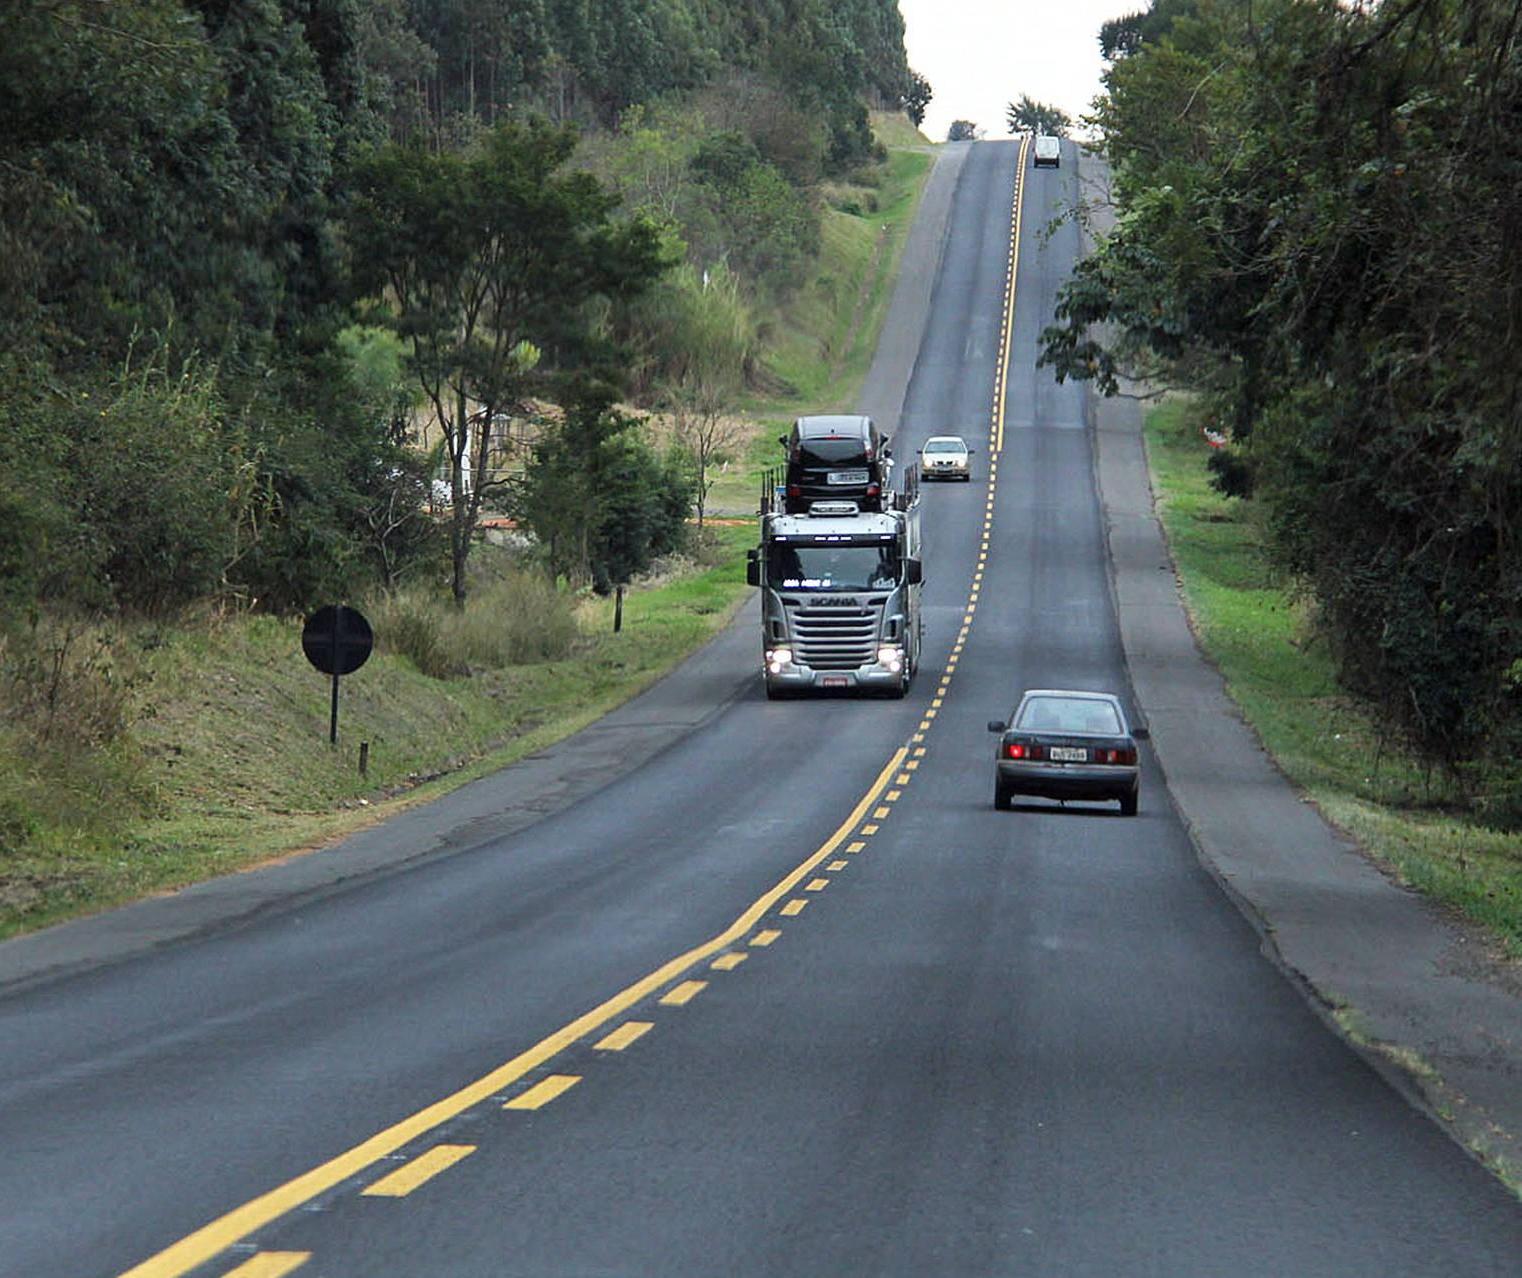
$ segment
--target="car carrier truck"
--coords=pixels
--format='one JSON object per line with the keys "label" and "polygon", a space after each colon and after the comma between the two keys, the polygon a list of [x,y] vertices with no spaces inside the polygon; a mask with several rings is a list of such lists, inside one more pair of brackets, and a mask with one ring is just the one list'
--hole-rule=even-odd
{"label": "car carrier truck", "polygon": [[910,467],[903,492],[891,494],[882,511],[863,512],[851,501],[814,501],[807,513],[784,513],[769,486],[763,489],[759,547],[748,552],[747,581],[761,588],[763,675],[768,696],[774,699],[817,690],[876,691],[899,698],[907,692],[919,662],[922,636],[920,536],[917,471]]}

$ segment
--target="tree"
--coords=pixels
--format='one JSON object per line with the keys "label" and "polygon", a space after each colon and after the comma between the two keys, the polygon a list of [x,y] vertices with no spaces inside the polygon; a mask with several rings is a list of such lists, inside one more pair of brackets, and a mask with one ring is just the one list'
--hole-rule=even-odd
{"label": "tree", "polygon": [[620,223],[612,219],[617,200],[588,174],[560,172],[575,146],[574,132],[504,122],[469,152],[433,155],[414,148],[387,146],[360,165],[349,225],[355,279],[362,291],[375,299],[409,345],[409,362],[445,438],[452,506],[451,535],[452,590],[461,606],[467,591],[466,565],[489,476],[489,430],[471,431],[472,417],[488,422],[518,402],[542,352],[550,366],[573,364],[587,353],[589,339],[584,304],[596,296],[624,296],[642,288],[665,267],[656,229],[642,218]]}
{"label": "tree", "polygon": [[923,123],[926,109],[933,96],[933,90],[927,79],[918,73],[911,72],[909,89],[902,96],[902,105],[909,120],[917,127]]}
{"label": "tree", "polygon": [[1064,376],[1097,376],[1110,390],[1127,348],[1145,353],[1202,396],[1229,433],[1243,467],[1219,476],[1258,503],[1271,557],[1314,600],[1318,629],[1337,659],[1342,686],[1364,697],[1391,733],[1460,776],[1508,776],[1515,816],[1522,712],[1522,371],[1504,334],[1522,322],[1522,158],[1510,120],[1522,106],[1522,42],[1511,2],[1424,0],[1374,8],[1269,0],[1252,6],[1157,7],[1141,40],[1106,72],[1108,96],[1095,113],[1122,210],[1117,225],[1059,295],[1058,323],[1044,333],[1042,359]]}
{"label": "tree", "polygon": [[947,140],[951,142],[976,140],[979,135],[978,125],[971,121],[959,119],[952,122],[948,130]]}
{"label": "tree", "polygon": [[1038,102],[1027,96],[1022,96],[1018,102],[1011,102],[1007,109],[1008,131],[1013,134],[1023,132],[1056,136],[1066,136],[1072,125],[1071,119],[1059,108]]}
{"label": "tree", "polygon": [[655,557],[678,548],[692,496],[690,480],[673,457],[659,458],[641,436],[639,420],[614,409],[605,386],[587,385],[570,394],[564,421],[536,444],[515,503],[515,512],[537,539],[551,575],[591,584],[601,594],[646,568]]}

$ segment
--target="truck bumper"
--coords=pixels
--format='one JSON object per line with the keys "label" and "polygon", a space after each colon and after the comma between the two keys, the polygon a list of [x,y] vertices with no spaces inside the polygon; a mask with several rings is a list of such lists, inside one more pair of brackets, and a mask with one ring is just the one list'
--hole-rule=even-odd
{"label": "truck bumper", "polygon": [[766,685],[770,690],[791,692],[868,690],[877,691],[895,691],[904,685],[903,667],[891,668],[885,665],[862,666],[854,670],[831,670],[817,671],[805,666],[789,665],[777,672],[765,670]]}

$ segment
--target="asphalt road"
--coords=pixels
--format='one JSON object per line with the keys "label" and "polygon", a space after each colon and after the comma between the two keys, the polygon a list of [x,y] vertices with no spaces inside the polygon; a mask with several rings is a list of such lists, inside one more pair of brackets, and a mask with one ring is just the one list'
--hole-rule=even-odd
{"label": "asphalt road", "polygon": [[[10,990],[0,1008],[0,1275],[486,1276],[547,1275],[1516,1275],[1522,1264],[1522,1207],[1329,1031],[1261,953],[1258,936],[1202,868],[1150,761],[1139,816],[1033,802],[994,812],[989,720],[1029,685],[1129,688],[1112,602],[1084,394],[1033,368],[1036,338],[1079,248],[1075,226],[1048,227],[1076,190],[1071,150],[1058,171],[1024,169],[1016,289],[1005,321],[1017,172],[1015,143],[978,143],[962,152],[944,229],[905,266],[933,286],[895,443],[902,460],[925,435],[956,430],[977,442],[976,481],[925,491],[927,661],[908,700],[766,702],[755,674],[757,642],[741,625],[655,695],[678,729],[543,820],[503,818],[484,787],[462,797],[469,820],[420,817],[377,838],[419,841],[419,858],[159,948]],[[699,688],[704,707],[673,704]]]}

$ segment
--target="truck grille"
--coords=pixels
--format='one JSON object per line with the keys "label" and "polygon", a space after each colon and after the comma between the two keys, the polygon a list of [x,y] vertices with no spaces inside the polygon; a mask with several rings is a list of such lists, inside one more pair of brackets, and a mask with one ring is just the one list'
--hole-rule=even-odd
{"label": "truck grille", "polygon": [[863,607],[830,608],[801,607],[792,615],[799,656],[802,662],[814,670],[846,670],[872,663],[876,655],[878,623],[876,610]]}

